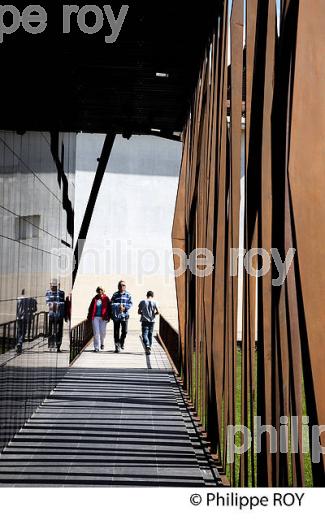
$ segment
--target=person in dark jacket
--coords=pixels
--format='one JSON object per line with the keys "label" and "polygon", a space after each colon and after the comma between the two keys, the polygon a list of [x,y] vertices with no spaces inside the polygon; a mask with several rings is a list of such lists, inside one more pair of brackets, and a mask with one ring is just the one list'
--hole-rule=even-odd
{"label": "person in dark jacket", "polygon": [[23,345],[27,331],[30,327],[35,314],[37,311],[37,302],[35,298],[27,297],[25,295],[25,289],[22,289],[22,295],[17,300],[16,316],[17,322],[17,353],[22,353]]}
{"label": "person in dark jacket", "polygon": [[61,348],[63,333],[63,320],[66,319],[65,296],[64,291],[60,290],[59,285],[57,279],[52,279],[50,283],[50,289],[46,291],[45,297],[49,312],[49,333],[48,344],[49,348],[56,347],[58,352],[60,352]]}
{"label": "person in dark jacket", "polygon": [[88,320],[92,321],[93,332],[94,336],[94,353],[104,349],[104,339],[105,341],[107,323],[110,321],[110,300],[104,291],[103,287],[97,287],[96,292],[96,296],[92,300],[89,307],[88,314]]}

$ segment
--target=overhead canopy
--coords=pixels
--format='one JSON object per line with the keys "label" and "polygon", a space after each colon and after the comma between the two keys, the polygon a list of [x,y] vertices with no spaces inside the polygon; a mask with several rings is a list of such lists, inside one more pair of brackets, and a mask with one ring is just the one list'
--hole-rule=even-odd
{"label": "overhead canopy", "polygon": [[[145,2],[140,0],[128,0],[129,9],[116,43],[105,43],[105,36],[112,33],[105,14],[103,27],[97,34],[87,35],[78,28],[76,14],[71,14],[71,34],[62,34],[62,5],[66,3],[61,1],[41,2],[48,15],[47,29],[42,34],[30,35],[21,28],[11,35],[4,35],[4,40],[0,47],[0,54],[2,74],[1,87],[1,128],[15,130],[43,130],[78,131],[102,133],[112,132],[127,135],[156,133],[166,137],[175,138],[183,129],[210,29],[215,22],[222,0],[209,0],[196,4],[175,0]],[[123,2],[115,0],[108,2],[117,18]],[[95,14],[88,14],[86,20],[90,27],[95,23]],[[28,4],[16,0],[15,5],[22,10]],[[100,7],[109,4],[98,0],[95,4]],[[78,2],[80,8],[88,2]]]}

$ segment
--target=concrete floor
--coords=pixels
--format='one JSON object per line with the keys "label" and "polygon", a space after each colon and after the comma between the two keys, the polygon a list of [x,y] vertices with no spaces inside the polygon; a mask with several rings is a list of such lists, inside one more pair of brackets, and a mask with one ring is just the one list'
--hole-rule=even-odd
{"label": "concrete floor", "polygon": [[125,349],[116,355],[112,334],[107,335],[105,341],[104,350],[97,353],[93,353],[93,345],[91,344],[85,349],[82,355],[78,358],[74,364],[74,368],[86,368],[127,369],[154,369],[167,370],[171,371],[172,369],[167,356],[164,350],[160,346],[154,338],[153,343],[152,352],[150,356],[146,355],[138,332],[130,332],[127,336],[125,344]]}

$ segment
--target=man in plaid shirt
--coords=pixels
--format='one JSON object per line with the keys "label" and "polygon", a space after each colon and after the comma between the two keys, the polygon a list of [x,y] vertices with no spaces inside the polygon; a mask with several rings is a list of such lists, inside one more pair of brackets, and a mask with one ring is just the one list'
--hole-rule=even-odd
{"label": "man in plaid shirt", "polygon": [[118,285],[118,291],[114,293],[111,299],[111,311],[112,317],[114,324],[114,332],[115,352],[119,353],[121,348],[123,351],[126,335],[127,335],[128,327],[129,311],[133,304],[131,295],[126,290],[126,283],[121,280]]}

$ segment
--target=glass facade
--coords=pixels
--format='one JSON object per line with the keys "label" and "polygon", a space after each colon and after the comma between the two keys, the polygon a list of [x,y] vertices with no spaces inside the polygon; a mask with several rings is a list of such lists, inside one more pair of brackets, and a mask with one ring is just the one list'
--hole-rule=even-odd
{"label": "glass facade", "polygon": [[49,348],[48,336],[49,330],[48,306],[44,297],[52,279],[56,278],[59,287],[68,297],[71,290],[71,261],[73,253],[74,193],[76,141],[76,134],[33,132],[18,133],[0,130],[0,388],[1,392],[0,413],[0,450],[5,445],[51,390],[68,366],[70,354],[64,344],[68,341],[67,324],[64,328],[62,353],[58,353],[56,348]]}

